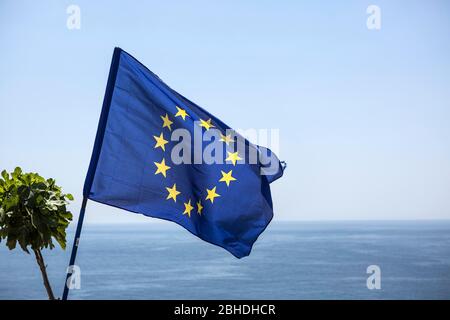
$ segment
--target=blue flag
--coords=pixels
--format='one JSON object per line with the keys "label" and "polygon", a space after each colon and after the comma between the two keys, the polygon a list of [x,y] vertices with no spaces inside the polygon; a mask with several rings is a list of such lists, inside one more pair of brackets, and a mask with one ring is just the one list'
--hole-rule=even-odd
{"label": "blue flag", "polygon": [[148,216],[176,222],[201,239],[224,248],[239,258],[249,254],[253,244],[272,219],[273,213],[269,183],[282,176],[284,167],[270,150],[252,144],[221,121],[167,86],[162,80],[129,54],[116,47],[114,53],[93,152],[83,191],[84,197],[94,201]]}

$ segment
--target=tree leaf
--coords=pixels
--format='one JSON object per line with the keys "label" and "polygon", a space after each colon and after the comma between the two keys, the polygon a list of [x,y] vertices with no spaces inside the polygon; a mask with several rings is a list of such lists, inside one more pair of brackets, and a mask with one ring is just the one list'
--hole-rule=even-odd
{"label": "tree leaf", "polygon": [[5,181],[9,180],[9,176],[6,170],[3,170],[1,173],[1,175]]}
{"label": "tree leaf", "polygon": [[74,199],[73,195],[71,194],[67,194],[65,195],[68,200],[73,201]]}
{"label": "tree leaf", "polygon": [[14,179],[18,179],[21,175],[22,173],[22,169],[20,167],[16,167],[12,174],[12,178]]}
{"label": "tree leaf", "polygon": [[17,241],[15,238],[9,237],[8,238],[6,244],[9,249],[10,250],[11,250],[15,249]]}

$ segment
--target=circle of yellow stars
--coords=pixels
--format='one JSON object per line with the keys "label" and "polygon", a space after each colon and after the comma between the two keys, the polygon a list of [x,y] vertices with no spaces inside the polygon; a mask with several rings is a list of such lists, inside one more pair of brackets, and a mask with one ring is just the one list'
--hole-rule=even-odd
{"label": "circle of yellow stars", "polygon": [[[182,215],[185,215],[190,218],[193,210],[201,217],[204,208],[201,198],[194,205],[189,197],[188,202],[183,202],[184,208]],[[165,187],[167,193],[166,200],[169,201],[177,202],[177,197],[183,194],[177,188],[176,182],[171,186]],[[156,167],[155,175],[161,174],[165,178],[167,178],[167,172],[172,168],[167,165],[164,156],[160,162],[153,162]],[[166,151],[165,146],[169,141],[165,139],[163,130],[158,136],[154,135],[153,137],[155,141],[154,150],[159,148],[164,152]],[[227,187],[230,187],[231,182],[238,180],[233,175],[233,171],[232,169],[227,172],[221,170],[222,177],[217,181],[225,183]],[[220,197],[221,195],[217,193],[217,186],[214,186],[210,189],[206,188],[206,196],[204,199],[205,202],[210,201],[211,204],[214,204],[215,199]],[[167,112],[165,115],[161,115],[160,117],[162,121],[162,129],[166,129],[172,132],[172,126],[174,123]],[[242,159],[237,152],[231,152],[227,151],[227,156],[225,161],[235,166],[238,161]],[[177,112],[172,117],[179,117],[184,121],[191,116],[185,110],[176,105]],[[213,124],[211,119],[200,119],[199,126],[208,130],[215,127]],[[229,135],[220,134],[220,138],[219,141],[224,142],[227,146],[231,143],[236,141]]]}

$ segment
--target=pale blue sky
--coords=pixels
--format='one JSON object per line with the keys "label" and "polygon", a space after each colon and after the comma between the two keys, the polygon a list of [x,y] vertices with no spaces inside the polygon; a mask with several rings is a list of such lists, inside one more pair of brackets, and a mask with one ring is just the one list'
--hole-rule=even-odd
{"label": "pale blue sky", "polygon": [[[236,128],[279,128],[281,137],[280,157],[289,163],[284,177],[272,185],[276,219],[320,220],[325,219],[405,219],[450,218],[450,4],[446,1],[209,1],[101,1],[36,1],[0,0],[0,168],[11,170],[18,164],[25,170],[56,178],[66,191],[74,194],[77,200],[72,209],[77,212],[97,126],[113,48],[119,46],[134,55],[173,88]],[[154,220],[97,204],[89,204],[87,222],[129,222]],[[381,31],[371,31],[366,28],[366,7],[371,4],[379,5],[382,15]],[[81,7],[81,30],[66,29],[66,7],[75,3]]]}

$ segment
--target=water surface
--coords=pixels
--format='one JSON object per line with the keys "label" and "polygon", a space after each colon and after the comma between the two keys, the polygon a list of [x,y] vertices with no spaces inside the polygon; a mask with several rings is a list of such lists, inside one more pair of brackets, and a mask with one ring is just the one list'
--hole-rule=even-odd
{"label": "water surface", "polygon": [[[202,241],[173,223],[130,225],[86,225],[83,230],[77,261],[82,271],[81,290],[71,290],[70,299],[450,299],[450,221],[390,222],[370,222],[280,222],[271,224],[256,243],[250,256],[239,260],[221,248]],[[41,299],[46,297],[39,271],[33,257],[19,250],[9,251],[3,241],[0,245],[0,299]],[[58,250],[44,252],[50,277],[56,295],[60,296],[63,287],[65,270],[70,252]],[[368,290],[366,284],[366,267],[376,264],[381,268],[381,290]],[[70,230],[69,238],[71,243],[74,232]]]}

